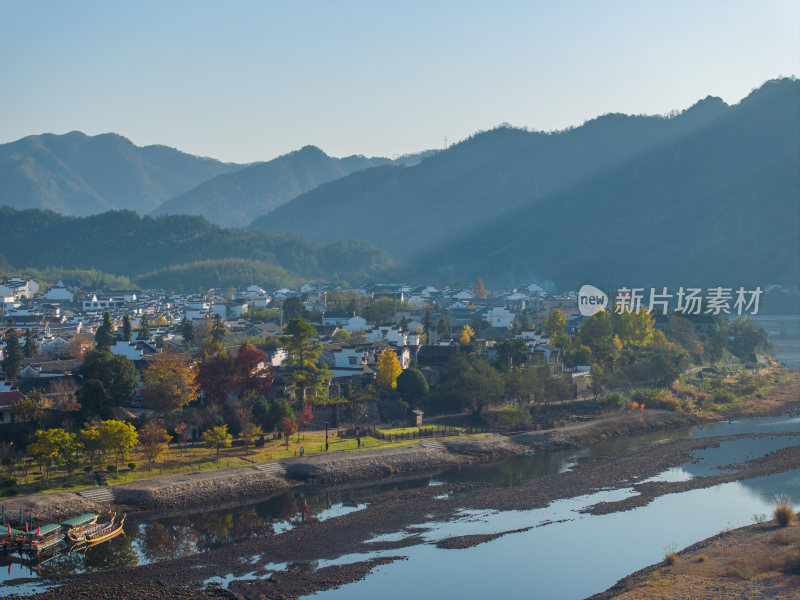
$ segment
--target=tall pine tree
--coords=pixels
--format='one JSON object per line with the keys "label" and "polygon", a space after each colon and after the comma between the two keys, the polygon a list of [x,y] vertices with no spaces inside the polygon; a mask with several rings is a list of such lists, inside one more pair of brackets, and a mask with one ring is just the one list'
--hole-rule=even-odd
{"label": "tall pine tree", "polygon": [[150,334],[149,321],[147,315],[142,315],[140,321],[139,332],[137,336],[137,340],[150,340]]}
{"label": "tall pine tree", "polygon": [[39,349],[38,345],[35,340],[30,327],[26,331],[26,341],[23,349],[25,357],[30,358],[35,357],[39,355]]}
{"label": "tall pine tree", "polygon": [[129,343],[132,339],[132,329],[129,315],[126,313],[123,318],[123,339]]}
{"label": "tall pine tree", "polygon": [[95,331],[95,349],[103,351],[106,350],[110,350],[111,344],[115,341],[114,330],[114,326],[109,312],[105,312],[102,325]]}
{"label": "tall pine tree", "polygon": [[19,374],[23,357],[16,331],[11,329],[7,332],[6,339],[6,346],[2,364],[5,375],[6,381],[11,381],[17,378]]}

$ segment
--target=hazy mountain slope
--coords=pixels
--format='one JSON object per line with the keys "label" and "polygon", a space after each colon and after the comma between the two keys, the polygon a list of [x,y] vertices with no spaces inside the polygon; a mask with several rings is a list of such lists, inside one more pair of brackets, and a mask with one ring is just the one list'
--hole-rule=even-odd
{"label": "hazy mountain slope", "polygon": [[590,282],[604,285],[635,286],[683,285],[716,286],[762,285],[772,282],[796,284],[800,275],[800,82],[785,80],[766,84],[714,122],[582,182],[572,188],[463,234],[460,240],[436,246],[409,258],[415,265],[445,265],[449,275],[472,276],[479,274],[486,280],[514,280],[537,277],[568,285]]}
{"label": "hazy mountain slope", "polygon": [[676,138],[724,114],[727,108],[721,100],[709,98],[675,118],[608,115],[591,121],[576,129],[550,134],[503,128],[479,134],[412,167],[385,167],[359,172],[324,185],[301,196],[252,223],[251,228],[296,233],[319,241],[347,237],[365,239],[389,250],[398,257],[410,256],[426,248],[452,240],[488,221],[545,198],[607,168],[612,167],[666,141]]}
{"label": "hazy mountain slope", "polygon": [[338,159],[327,155],[321,150],[313,146],[307,146],[299,150],[265,163],[259,163],[230,174],[220,175],[179,196],[168,200],[151,213],[155,216],[165,214],[194,214],[203,216],[213,223],[229,227],[246,227],[256,217],[267,213],[290,201],[299,195],[323,184],[345,176],[353,172],[391,163],[410,165],[417,164],[422,158],[436,153],[431,151],[399,157],[394,160],[377,157],[368,158],[358,155]]}
{"label": "hazy mountain slope", "polygon": [[[287,277],[358,281],[390,275],[398,266],[386,252],[362,241],[337,241],[326,244],[314,243],[296,236],[238,229],[222,229],[197,216],[142,217],[130,211],[114,211],[87,217],[70,217],[36,209],[17,211],[9,207],[0,207],[0,265],[5,260],[15,268],[45,269],[52,267],[67,269],[94,269],[110,274],[127,276],[171,288],[196,287],[201,280],[206,287],[219,287],[218,273],[226,271],[226,282],[236,280],[241,285],[283,280]],[[247,279],[257,274],[264,278],[257,281]]]}
{"label": "hazy mountain slope", "polygon": [[186,191],[214,176],[238,170],[242,166],[190,155],[164,146],[138,147],[124,137],[112,133],[94,136],[72,132],[64,135],[46,134],[28,137],[0,146],[0,203],[19,208],[35,208],[50,209],[65,214],[85,216],[112,209],[128,209],[143,213],[149,212],[166,199]]}
{"label": "hazy mountain slope", "polygon": [[204,216],[211,222],[222,226],[237,227],[247,226],[254,217],[268,212],[301,194],[331,180],[337,179],[357,170],[388,163],[390,159],[356,156],[340,159],[327,156],[322,150],[312,146],[306,147],[268,162],[253,165],[234,173],[221,175],[207,181],[179,196],[169,199],[152,212],[153,216],[167,214],[191,214]]}

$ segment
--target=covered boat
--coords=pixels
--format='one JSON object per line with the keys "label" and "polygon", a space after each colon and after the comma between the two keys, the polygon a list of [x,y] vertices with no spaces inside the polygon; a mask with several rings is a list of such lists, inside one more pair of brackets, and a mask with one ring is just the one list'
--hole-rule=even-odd
{"label": "covered boat", "polygon": [[23,544],[25,537],[25,532],[11,527],[8,525],[0,529],[0,546],[3,550],[7,550],[19,548]]}
{"label": "covered boat", "polygon": [[55,547],[64,539],[65,534],[60,524],[48,524],[40,526],[35,532],[29,532],[25,533],[24,548],[31,552],[40,552],[47,549]]}
{"label": "covered boat", "polygon": [[94,513],[85,513],[85,514],[63,521],[59,524],[66,530],[66,536],[70,541],[75,542],[84,539],[86,532],[96,531],[99,527],[97,521],[99,515]]}
{"label": "covered boat", "polygon": [[125,517],[124,514],[122,518],[118,523],[114,523],[113,516],[111,522],[98,531],[85,536],[85,541],[90,545],[98,544],[114,537],[123,531]]}

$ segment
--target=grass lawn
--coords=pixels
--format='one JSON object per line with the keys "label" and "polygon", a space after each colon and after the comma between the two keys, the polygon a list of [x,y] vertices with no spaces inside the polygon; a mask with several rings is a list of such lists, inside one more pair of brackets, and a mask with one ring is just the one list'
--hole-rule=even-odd
{"label": "grass lawn", "polygon": [[458,429],[439,425],[425,425],[420,427],[401,427],[385,429],[377,429],[377,431],[386,435],[396,435],[422,431],[441,430]]}
{"label": "grass lawn", "polygon": [[[115,476],[107,471],[109,485],[152,478],[164,475],[207,471],[224,468],[245,467],[299,455],[302,446],[305,456],[325,452],[325,431],[310,431],[292,435],[287,447],[285,439],[275,440],[269,439],[262,448],[249,447],[247,454],[243,446],[220,449],[218,462],[216,458],[216,449],[199,446],[190,446],[186,448],[171,447],[159,460],[153,463],[152,470],[148,471],[148,461],[139,451],[133,451],[129,459],[119,460],[119,473]],[[94,487],[96,483],[91,474],[84,471],[86,463],[82,462],[79,468],[74,471],[70,483],[65,469],[61,468],[51,470],[46,489],[38,465],[29,467],[25,473],[19,466],[12,475],[19,481],[21,494],[36,492],[78,491],[87,487]],[[361,446],[359,450],[356,439],[348,438],[339,438],[333,433],[328,433],[329,451],[355,451],[415,444],[426,440],[415,439],[390,442],[367,436],[361,438]],[[106,466],[115,464],[113,456],[107,456],[100,464],[93,467],[92,471],[106,470]],[[397,433],[416,431],[416,428],[386,430],[392,434]],[[137,463],[133,471],[127,467],[127,463]],[[4,490],[0,487],[0,498]]]}

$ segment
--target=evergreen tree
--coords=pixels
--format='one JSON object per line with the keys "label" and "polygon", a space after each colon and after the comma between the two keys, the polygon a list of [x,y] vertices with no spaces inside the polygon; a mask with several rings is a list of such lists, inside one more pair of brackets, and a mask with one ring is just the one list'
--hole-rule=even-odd
{"label": "evergreen tree", "polygon": [[114,341],[115,338],[114,333],[114,326],[111,320],[110,312],[105,312],[102,325],[97,330],[95,334],[95,348],[98,350],[110,350],[110,346]]}
{"label": "evergreen tree", "polygon": [[194,326],[191,321],[189,321],[185,316],[181,322],[180,329],[182,336],[184,340],[184,345],[188,348],[194,347],[196,340],[196,334]]}
{"label": "evergreen tree", "polygon": [[123,339],[129,343],[132,339],[132,329],[129,315],[126,313],[123,318]]}
{"label": "evergreen tree", "polygon": [[39,355],[39,348],[35,340],[30,327],[26,331],[26,341],[24,347],[24,354],[26,358],[31,358],[35,357]]}
{"label": "evergreen tree", "polygon": [[430,311],[426,310],[423,323],[423,330],[427,343],[430,343],[430,335],[433,328]]}
{"label": "evergreen tree", "polygon": [[320,395],[323,391],[325,382],[329,379],[330,374],[326,364],[320,361],[322,346],[319,342],[311,342],[317,336],[317,332],[313,326],[303,319],[291,319],[286,328],[287,339],[286,348],[288,355],[285,364],[292,369],[288,379],[296,384],[299,389],[297,400],[300,405],[305,404],[307,392],[311,393],[312,397]]}
{"label": "evergreen tree", "polygon": [[222,320],[221,315],[215,313],[211,330],[211,338],[213,342],[221,345],[227,333],[227,330]]}
{"label": "evergreen tree", "polygon": [[143,314],[140,320],[139,332],[137,336],[137,340],[149,340],[151,335],[150,330],[148,317]]}
{"label": "evergreen tree", "polygon": [[6,346],[2,364],[6,380],[9,381],[16,379],[19,374],[23,357],[18,338],[15,329],[9,329],[6,336]]}

